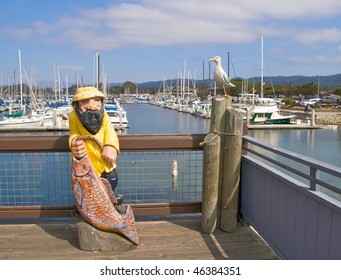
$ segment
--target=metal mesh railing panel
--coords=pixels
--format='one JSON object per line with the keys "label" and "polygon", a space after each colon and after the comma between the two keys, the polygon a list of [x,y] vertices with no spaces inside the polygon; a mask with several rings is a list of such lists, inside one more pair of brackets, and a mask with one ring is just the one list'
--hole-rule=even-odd
{"label": "metal mesh railing panel", "polygon": [[[188,202],[201,201],[202,187],[203,151],[164,151],[160,152],[122,152],[117,160],[119,180],[117,191],[125,196],[125,203],[135,204],[144,203],[179,202]],[[0,206],[64,206],[73,205],[73,201],[71,181],[71,155],[67,152],[46,152],[42,153],[0,153]],[[172,173],[172,161],[177,160],[178,170],[178,176],[174,177]]]}

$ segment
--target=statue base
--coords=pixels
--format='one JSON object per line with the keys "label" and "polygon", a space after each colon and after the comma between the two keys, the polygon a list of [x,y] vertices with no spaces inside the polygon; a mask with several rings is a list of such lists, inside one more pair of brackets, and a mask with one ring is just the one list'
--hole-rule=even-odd
{"label": "statue base", "polygon": [[136,245],[131,242],[121,235],[117,233],[103,231],[96,228],[91,225],[86,221],[78,214],[76,214],[76,225],[79,243],[80,249],[87,251],[122,251],[120,252],[131,250],[136,248]]}

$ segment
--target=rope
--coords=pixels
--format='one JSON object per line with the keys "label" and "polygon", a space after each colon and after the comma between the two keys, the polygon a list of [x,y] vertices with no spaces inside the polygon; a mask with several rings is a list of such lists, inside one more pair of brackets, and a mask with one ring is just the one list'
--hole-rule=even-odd
{"label": "rope", "polygon": [[217,131],[215,132],[211,132],[216,134],[212,137],[212,139],[208,141],[206,141],[200,142],[199,145],[202,146],[205,144],[212,142],[215,138],[221,134],[221,132]]}
{"label": "rope", "polygon": [[204,141],[199,143],[200,146],[204,146],[202,145],[207,144],[213,141],[217,136],[221,135],[236,136],[240,136],[239,134],[231,133],[222,132],[218,131],[213,131],[215,132],[211,132],[216,134],[208,141]]}
{"label": "rope", "polygon": [[103,147],[99,140],[95,137],[93,136],[78,136],[75,138],[80,139],[85,141],[88,140],[92,140],[96,142],[102,151],[103,151]]}

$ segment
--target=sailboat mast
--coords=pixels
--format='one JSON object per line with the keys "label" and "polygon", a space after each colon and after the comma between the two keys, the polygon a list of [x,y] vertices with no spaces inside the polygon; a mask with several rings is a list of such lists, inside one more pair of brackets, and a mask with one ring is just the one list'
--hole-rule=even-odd
{"label": "sailboat mast", "polygon": [[23,92],[22,77],[22,68],[21,55],[21,51],[19,48],[18,52],[19,56],[19,66],[20,82],[20,97],[21,103],[20,101],[21,105],[21,110],[23,110]]}
{"label": "sailboat mast", "polygon": [[99,59],[100,60],[98,51],[96,51],[95,58],[95,84],[98,90],[99,88],[99,81],[100,71],[99,67],[100,63]]}
{"label": "sailboat mast", "polygon": [[[227,74],[229,78],[230,76],[230,52],[228,52],[228,68],[227,69],[228,73]],[[229,88],[227,88],[227,93],[229,93]]]}
{"label": "sailboat mast", "polygon": [[228,73],[227,74],[229,78],[230,76],[230,70],[229,72],[230,68],[229,70],[230,66],[230,54],[228,51],[228,68],[227,69]]}
{"label": "sailboat mast", "polygon": [[61,98],[61,82],[60,71],[60,67],[61,66],[57,65],[57,70],[58,86],[58,99],[60,102]]}
{"label": "sailboat mast", "polygon": [[262,95],[264,95],[263,93],[263,89],[264,81],[263,83],[264,70],[263,59],[264,61],[263,56],[263,34],[261,34],[261,98],[265,97]]}
{"label": "sailboat mast", "polygon": [[56,102],[57,100],[57,86],[56,82],[57,84],[56,71],[56,64],[55,60],[53,60],[54,72],[54,97]]}
{"label": "sailboat mast", "polygon": [[181,98],[183,98],[184,93],[185,95],[186,85],[186,70],[187,72],[186,67],[187,61],[185,58],[184,64],[183,79],[183,89],[181,93]]}

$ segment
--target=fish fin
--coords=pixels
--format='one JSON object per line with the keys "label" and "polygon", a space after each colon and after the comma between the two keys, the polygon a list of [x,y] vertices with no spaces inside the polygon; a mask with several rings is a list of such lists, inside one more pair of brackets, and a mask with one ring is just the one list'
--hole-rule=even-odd
{"label": "fish fin", "polygon": [[122,204],[120,205],[115,205],[115,207],[116,211],[120,214],[126,214],[127,206],[127,205]]}
{"label": "fish fin", "polygon": [[76,179],[73,183],[73,193],[75,201],[81,206],[82,204],[82,189],[80,184]]}
{"label": "fish fin", "polygon": [[138,244],[140,243],[139,239],[135,225],[135,220],[133,211],[130,205],[127,205],[124,217],[124,219],[127,225],[126,229],[122,234],[127,237],[130,241],[137,245]]}
{"label": "fish fin", "polygon": [[108,180],[104,178],[100,177],[100,178],[102,182],[105,187],[107,193],[111,201],[114,205],[117,204],[117,200],[116,197]]}

